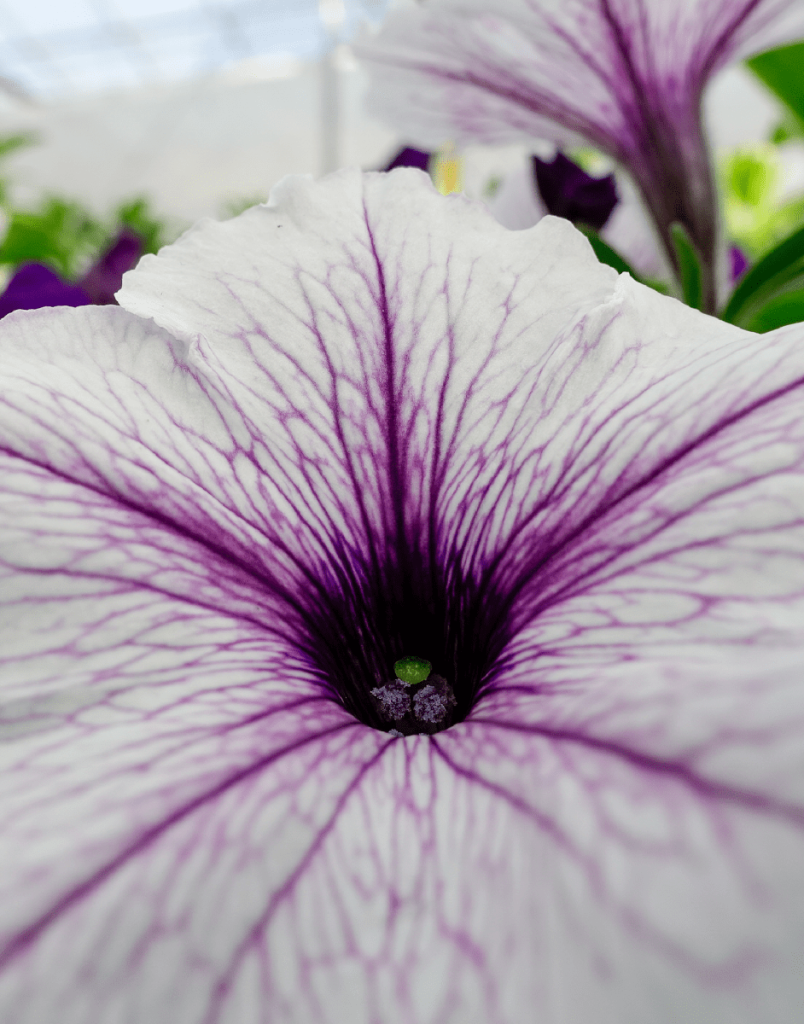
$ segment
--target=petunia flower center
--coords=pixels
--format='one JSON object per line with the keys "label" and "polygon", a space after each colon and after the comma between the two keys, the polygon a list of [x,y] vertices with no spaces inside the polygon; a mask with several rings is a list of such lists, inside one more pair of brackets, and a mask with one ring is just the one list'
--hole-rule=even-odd
{"label": "petunia flower center", "polygon": [[307,608],[304,647],[323,683],[336,699],[361,722],[379,730],[404,735],[439,732],[465,719],[493,672],[498,658],[508,640],[506,602],[489,582],[466,577],[459,569],[427,566],[426,559],[408,555],[403,568],[395,558],[390,565],[365,567],[353,562],[340,570],[352,576],[336,593],[311,601]]}
{"label": "petunia flower center", "polygon": [[428,677],[432,670],[432,666],[431,662],[417,657],[407,656],[395,662],[394,667],[395,676],[404,683],[410,685],[424,682]]}
{"label": "petunia flower center", "polygon": [[415,657],[406,657],[397,661],[394,666],[396,678],[370,691],[379,715],[393,725],[393,731],[399,735],[440,729],[447,726],[456,702],[453,690],[447,680],[438,675],[431,675],[431,662]]}

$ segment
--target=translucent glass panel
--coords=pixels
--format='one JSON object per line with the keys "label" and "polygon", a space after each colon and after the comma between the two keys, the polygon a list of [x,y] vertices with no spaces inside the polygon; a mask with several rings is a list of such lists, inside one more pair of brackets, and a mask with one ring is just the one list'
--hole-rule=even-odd
{"label": "translucent glass panel", "polygon": [[[9,83],[38,98],[159,81],[170,81],[202,75],[247,58],[289,55],[305,58],[316,56],[327,44],[327,31],[320,15],[319,0],[0,0],[0,75]],[[343,14],[341,34],[349,39],[364,18],[379,19],[385,11],[389,0],[324,0],[324,13]]]}

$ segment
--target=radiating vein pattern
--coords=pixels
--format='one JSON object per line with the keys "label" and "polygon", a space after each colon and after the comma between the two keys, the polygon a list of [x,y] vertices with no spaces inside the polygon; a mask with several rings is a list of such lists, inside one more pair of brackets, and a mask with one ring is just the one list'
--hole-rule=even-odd
{"label": "radiating vein pattern", "polygon": [[[756,337],[691,310],[599,265],[582,235],[556,218],[511,234],[466,200],[438,196],[418,171],[286,180],[267,204],[226,223],[204,223],[127,276],[118,307],[15,313],[0,324],[0,821],[0,1015],[19,1024],[343,1024],[676,1024],[788,1024],[804,996],[800,967],[804,925],[804,699],[800,685],[804,642],[804,347],[799,326]],[[456,695],[450,719],[399,735],[369,696],[408,654],[428,661]]]}

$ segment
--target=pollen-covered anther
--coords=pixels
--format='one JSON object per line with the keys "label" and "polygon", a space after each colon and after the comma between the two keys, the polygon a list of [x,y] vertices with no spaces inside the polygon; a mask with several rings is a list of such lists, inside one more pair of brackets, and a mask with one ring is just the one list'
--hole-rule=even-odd
{"label": "pollen-covered anther", "polygon": [[375,701],[379,711],[386,720],[393,721],[399,721],[409,714],[411,709],[411,702],[409,689],[406,685],[394,679],[380,687],[373,688],[370,692]]}
{"label": "pollen-covered anther", "polygon": [[418,721],[434,724],[442,722],[456,702],[452,689],[445,679],[437,675],[432,675],[427,684],[421,687],[415,694],[413,698],[413,712]]}

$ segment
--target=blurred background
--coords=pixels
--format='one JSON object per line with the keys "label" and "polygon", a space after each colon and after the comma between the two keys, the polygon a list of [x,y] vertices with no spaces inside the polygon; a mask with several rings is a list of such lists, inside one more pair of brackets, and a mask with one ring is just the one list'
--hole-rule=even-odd
{"label": "blurred background", "polygon": [[[364,112],[366,78],[352,52],[353,42],[377,30],[391,9],[414,0],[0,0],[0,239],[0,285],[25,261],[39,260],[74,282],[127,224],[150,250],[155,250],[201,216],[225,217],[267,197],[272,185],[289,172],[320,174],[346,164],[381,169],[406,141]],[[785,115],[775,97],[745,67],[734,67],[717,77],[707,95],[707,115],[714,147],[722,166],[752,203],[784,203],[804,194],[804,143],[800,137],[782,138],[777,130]],[[459,188],[489,202],[513,172],[522,174],[529,154],[524,147],[465,150],[446,190]],[[749,210],[744,231],[755,231],[755,214]]]}
{"label": "blurred background", "polygon": [[189,222],[205,214],[219,214],[224,204],[265,198],[271,185],[288,172],[320,172],[344,164],[377,164],[395,144],[391,132],[361,116],[362,77],[348,45],[357,33],[381,22],[389,0],[2,0],[0,8],[0,135],[31,134],[39,144],[16,151],[6,164],[19,202],[31,201],[45,189],[87,201],[98,212],[127,194],[146,193],[156,208]]}

